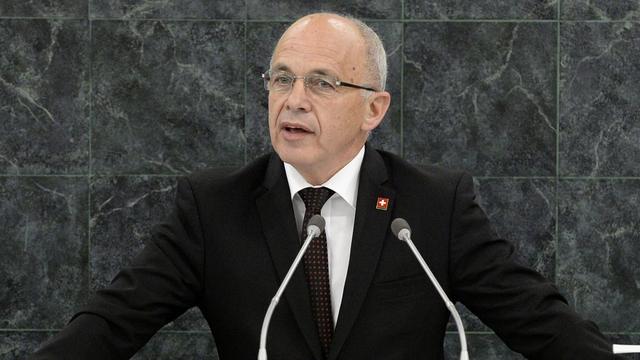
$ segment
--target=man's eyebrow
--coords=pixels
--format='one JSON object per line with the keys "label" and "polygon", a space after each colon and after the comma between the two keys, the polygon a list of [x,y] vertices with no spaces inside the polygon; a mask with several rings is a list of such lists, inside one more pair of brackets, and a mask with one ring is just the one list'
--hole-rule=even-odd
{"label": "man's eyebrow", "polygon": [[326,75],[337,76],[333,71],[327,69],[323,69],[319,68],[320,69],[313,69],[310,73],[322,75]]}
{"label": "man's eyebrow", "polygon": [[[336,73],[328,69],[321,68],[317,68],[307,72],[311,74],[328,75],[337,77]],[[272,70],[279,71],[284,71],[288,72],[293,73],[293,72],[287,65],[283,64],[275,64]]]}
{"label": "man's eyebrow", "polygon": [[291,72],[291,70],[286,65],[282,64],[276,64],[272,69],[272,70],[283,71]]}

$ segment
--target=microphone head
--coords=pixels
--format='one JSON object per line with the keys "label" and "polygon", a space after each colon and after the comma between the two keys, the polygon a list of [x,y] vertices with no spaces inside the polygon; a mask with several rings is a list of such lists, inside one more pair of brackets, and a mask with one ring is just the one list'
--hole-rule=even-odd
{"label": "microphone head", "polygon": [[392,221],[392,222],[390,227],[393,234],[401,240],[403,240],[404,239],[400,237],[400,232],[406,229],[410,234],[411,230],[410,227],[406,220],[402,218],[397,218]]}
{"label": "microphone head", "polygon": [[311,227],[317,227],[318,229],[318,235],[321,234],[324,230],[325,226],[325,222],[324,218],[320,215],[319,214],[315,214],[309,219],[307,229],[307,233],[311,233]]}

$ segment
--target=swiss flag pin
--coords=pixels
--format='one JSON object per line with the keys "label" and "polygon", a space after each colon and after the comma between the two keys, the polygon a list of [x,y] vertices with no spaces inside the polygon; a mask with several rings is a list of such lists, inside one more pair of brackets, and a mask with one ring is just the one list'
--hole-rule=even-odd
{"label": "swiss flag pin", "polygon": [[382,210],[386,211],[388,208],[389,202],[389,198],[383,197],[378,197],[377,200],[376,205],[376,209],[378,210]]}

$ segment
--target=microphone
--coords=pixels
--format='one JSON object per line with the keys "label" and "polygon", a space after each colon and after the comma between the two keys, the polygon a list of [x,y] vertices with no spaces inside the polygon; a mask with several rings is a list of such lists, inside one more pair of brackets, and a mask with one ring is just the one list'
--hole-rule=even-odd
{"label": "microphone", "polygon": [[316,214],[309,219],[307,229],[307,236],[302,246],[287,273],[282,283],[278,289],[269,306],[265,315],[262,326],[260,340],[260,346],[258,356],[258,360],[267,360],[266,342],[269,324],[274,311],[283,293],[295,270],[299,264],[302,258],[313,238],[317,237],[324,231],[325,225],[325,219],[320,215]]}
{"label": "microphone", "polygon": [[453,316],[458,330],[460,340],[461,348],[460,360],[469,360],[465,331],[459,314],[453,303],[449,299],[423,258],[411,240],[411,231],[408,222],[401,218],[395,218],[391,224],[391,231],[396,237],[407,244],[422,267],[426,273],[450,312]]}

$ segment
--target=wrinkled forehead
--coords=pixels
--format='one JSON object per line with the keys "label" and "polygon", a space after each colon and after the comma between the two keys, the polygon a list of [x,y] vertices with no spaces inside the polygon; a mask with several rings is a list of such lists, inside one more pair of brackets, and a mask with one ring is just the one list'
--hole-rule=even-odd
{"label": "wrinkled forehead", "polygon": [[283,34],[274,50],[271,64],[273,68],[285,66],[290,70],[296,72],[309,70],[306,68],[326,68],[339,75],[354,77],[360,72],[364,64],[364,46],[362,37],[356,27],[342,19],[327,18],[313,19],[304,18],[294,24]]}

